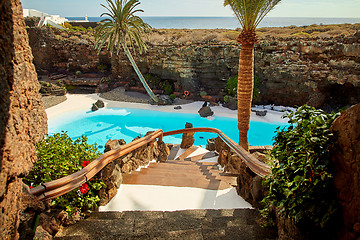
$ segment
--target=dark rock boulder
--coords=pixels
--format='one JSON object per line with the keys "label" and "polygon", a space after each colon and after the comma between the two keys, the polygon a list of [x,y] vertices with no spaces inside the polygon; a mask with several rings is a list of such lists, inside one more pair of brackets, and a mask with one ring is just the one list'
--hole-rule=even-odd
{"label": "dark rock boulder", "polygon": [[[195,141],[194,134],[193,132],[191,133],[184,133],[182,137],[182,141],[180,147],[183,149],[191,147],[194,143]],[[187,122],[185,126],[185,128],[193,128],[193,125],[192,124]]]}
{"label": "dark rock boulder", "polygon": [[175,106],[174,108],[175,110],[179,110],[183,108],[180,106]]}
{"label": "dark rock boulder", "polygon": [[262,117],[266,116],[267,112],[267,110],[261,111],[256,110],[255,112],[257,116],[262,116]]}
{"label": "dark rock boulder", "polygon": [[206,106],[207,107],[203,107],[197,112],[201,115],[200,116],[205,118],[206,117],[212,116],[214,113],[211,109],[210,107]]}
{"label": "dark rock boulder", "polygon": [[171,96],[165,95],[160,95],[159,97],[158,95],[159,101],[157,104],[158,105],[170,105],[174,102],[173,101],[170,97]]}
{"label": "dark rock boulder", "polygon": [[237,110],[237,106],[238,102],[237,103],[237,98],[231,97],[229,97],[229,99],[227,103],[223,104],[223,108],[224,107],[228,108],[232,110]]}
{"label": "dark rock boulder", "polygon": [[212,139],[207,139],[207,142],[206,149],[210,151],[215,151],[215,139],[217,138],[210,138]]}
{"label": "dark rock boulder", "polygon": [[120,186],[122,182],[122,175],[120,167],[114,162],[110,162],[106,167],[102,169],[99,175],[103,181],[106,185],[106,188],[101,189],[99,194],[100,198],[100,202],[99,204],[103,206],[107,204],[116,194],[117,190]]}
{"label": "dark rock boulder", "polygon": [[93,111],[97,111],[99,109],[104,107],[105,105],[103,101],[101,100],[97,100],[97,102],[93,104],[91,110]]}

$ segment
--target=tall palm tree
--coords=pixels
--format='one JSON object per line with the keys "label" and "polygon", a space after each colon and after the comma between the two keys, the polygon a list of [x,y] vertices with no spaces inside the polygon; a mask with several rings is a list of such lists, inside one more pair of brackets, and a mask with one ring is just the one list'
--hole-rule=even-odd
{"label": "tall palm tree", "polygon": [[101,21],[99,26],[95,30],[95,37],[96,43],[95,48],[100,51],[105,44],[112,55],[114,52],[117,56],[122,48],[132,65],[136,73],[148,94],[156,103],[159,101],[158,97],[154,94],[141,73],[129,50],[128,45],[130,45],[134,50],[134,46],[137,45],[140,53],[147,50],[147,48],[142,36],[151,26],[144,22],[143,20],[134,14],[139,12],[143,12],[143,10],[135,8],[140,4],[139,0],[106,0],[108,6],[100,4],[109,11],[100,15],[108,18]]}
{"label": "tall palm tree", "polygon": [[242,31],[237,40],[241,45],[241,48],[239,60],[238,83],[237,97],[238,99],[238,118],[239,140],[239,145],[248,151],[249,147],[248,138],[248,132],[250,123],[251,105],[254,82],[254,45],[257,41],[255,29],[268,12],[272,10],[281,0],[225,0],[224,5],[226,6],[230,6],[242,26]]}

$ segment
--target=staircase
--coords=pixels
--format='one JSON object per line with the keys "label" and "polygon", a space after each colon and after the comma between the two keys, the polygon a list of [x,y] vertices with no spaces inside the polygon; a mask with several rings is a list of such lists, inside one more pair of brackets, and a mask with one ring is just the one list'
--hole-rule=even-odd
{"label": "staircase", "polygon": [[132,239],[216,239],[257,240],[276,239],[276,233],[271,229],[263,229],[257,222],[258,216],[255,210],[245,209],[233,209],[231,210],[188,210],[171,212],[149,211],[106,212],[95,212],[87,219],[62,230],[56,235],[55,239],[60,240],[86,240],[90,239],[99,240]]}
{"label": "staircase", "polygon": [[[95,212],[87,219],[76,224],[60,230],[54,239],[178,239],[255,239],[276,239],[276,234],[270,229],[263,229],[258,222],[259,218],[256,210],[252,209],[197,209],[193,210],[169,211],[151,211]],[[166,163],[151,163],[148,167],[132,173],[123,175],[123,184],[136,185],[149,185],[198,188],[213,190],[220,190],[232,188],[236,183],[236,177],[221,171],[217,165],[217,154],[195,146],[188,149],[180,149],[180,145],[174,145]]]}
{"label": "staircase", "polygon": [[193,146],[186,150],[184,149],[180,149],[179,145],[175,145],[171,151],[166,163],[152,163],[146,168],[141,169],[141,171],[123,175],[123,183],[126,184],[152,185],[163,186],[186,187],[190,187],[214,190],[221,190],[231,188],[236,185],[236,177],[228,173],[224,173],[219,170],[217,163],[217,155],[215,152],[211,152],[199,147]]}

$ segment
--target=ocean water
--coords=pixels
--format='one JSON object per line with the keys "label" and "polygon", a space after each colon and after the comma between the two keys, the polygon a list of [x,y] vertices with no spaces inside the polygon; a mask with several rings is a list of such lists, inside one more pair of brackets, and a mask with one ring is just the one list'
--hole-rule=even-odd
{"label": "ocean water", "polygon": [[[192,123],[194,127],[210,127],[219,129],[237,143],[239,139],[237,125],[237,119],[224,117],[201,118],[198,114],[171,113],[147,110],[127,108],[104,108],[95,112],[77,111],[66,114],[56,118],[49,119],[48,124],[48,131],[50,135],[63,131],[67,131],[69,136],[74,139],[86,134],[89,143],[96,143],[101,146],[104,146],[108,139],[123,139],[128,143],[138,136],[143,136],[149,131],[153,131],[159,129],[163,129],[163,131],[170,131],[184,128],[186,122]],[[250,145],[272,145],[272,139],[278,126],[287,126],[287,123],[268,123],[252,121],[250,125],[249,136],[249,141]],[[195,133],[195,145],[205,147],[208,138],[212,138],[218,135],[210,133]],[[164,141],[168,143],[178,144],[182,141],[182,134],[164,137]]]}
{"label": "ocean water", "polygon": [[[171,28],[176,29],[232,29],[240,28],[240,25],[235,17],[142,17],[142,19],[153,27],[158,29],[162,28],[171,29]],[[348,23],[352,24],[356,23],[360,23],[360,18],[299,18],[295,17],[291,18],[277,17],[265,17],[258,27],[284,27],[293,25],[296,26],[305,26],[315,24],[321,24],[325,25],[332,24],[341,24]],[[94,22],[99,22],[104,18],[96,17],[88,17],[89,21]],[[84,20],[84,17],[66,17],[70,20]]]}

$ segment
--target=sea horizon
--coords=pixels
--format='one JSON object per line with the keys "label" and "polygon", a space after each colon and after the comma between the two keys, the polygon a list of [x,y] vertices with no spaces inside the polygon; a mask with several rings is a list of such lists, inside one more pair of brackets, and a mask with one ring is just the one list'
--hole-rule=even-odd
{"label": "sea horizon", "polygon": [[[241,27],[238,21],[235,17],[183,17],[147,16],[142,18],[143,20],[154,28],[160,29],[164,28],[165,29],[209,29],[235,29]],[[360,23],[360,18],[333,18],[311,17],[265,17],[261,23],[259,24],[258,28],[267,27],[309,26],[315,24],[319,25],[342,24],[351,24]],[[106,18],[96,17],[88,17],[89,22],[98,22]],[[84,17],[66,17],[69,21],[84,20]]]}

